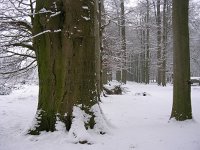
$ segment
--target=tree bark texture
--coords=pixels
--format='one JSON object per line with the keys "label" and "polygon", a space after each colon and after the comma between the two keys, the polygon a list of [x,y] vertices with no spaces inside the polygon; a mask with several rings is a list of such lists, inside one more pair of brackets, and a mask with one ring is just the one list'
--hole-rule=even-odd
{"label": "tree bark texture", "polygon": [[37,122],[34,129],[30,129],[30,134],[38,134],[42,131],[54,131],[55,129],[56,118],[65,123],[67,130],[70,130],[74,118],[73,111],[74,107],[78,107],[86,113],[90,115],[90,118],[87,124],[85,122],[85,128],[93,128],[95,124],[95,114],[91,109],[94,105],[98,105],[99,100],[100,82],[100,49],[98,15],[97,8],[98,10],[98,2],[95,0],[84,0],[80,1],[68,0],[36,0],[36,12],[34,26],[34,32],[35,36],[34,41],[34,46],[36,49],[39,77],[39,98],[37,114],[36,118]]}
{"label": "tree bark texture", "polygon": [[173,64],[174,79],[173,84],[173,105],[172,109],[171,118],[175,118],[176,120],[180,121],[193,118],[192,117],[191,98],[190,76],[190,60],[189,43],[189,39],[188,18],[188,10],[189,0],[173,0],[173,10],[172,14],[173,18],[173,36],[174,40],[173,45],[173,52],[174,50],[173,59],[174,59]]}

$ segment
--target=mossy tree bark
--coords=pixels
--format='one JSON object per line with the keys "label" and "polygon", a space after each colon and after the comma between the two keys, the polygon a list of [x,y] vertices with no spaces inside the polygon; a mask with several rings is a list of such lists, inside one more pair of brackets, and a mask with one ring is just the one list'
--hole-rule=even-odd
{"label": "mossy tree bark", "polygon": [[38,134],[42,131],[54,131],[55,129],[56,118],[65,123],[67,130],[70,130],[73,120],[73,109],[77,106],[87,114],[91,116],[86,124],[85,122],[85,128],[93,128],[95,125],[95,114],[91,109],[94,105],[98,106],[100,87],[100,47],[99,40],[98,7],[98,2],[95,0],[84,0],[80,1],[68,0],[36,0],[36,12],[34,24],[34,46],[36,50],[39,76],[39,98],[37,114],[36,118],[37,122],[34,128],[30,130],[30,134]]}
{"label": "mossy tree bark", "polygon": [[189,44],[189,40],[188,19],[188,10],[189,0],[173,0],[173,6],[172,4],[173,10],[172,14],[173,18],[173,36],[174,40],[173,45],[174,52],[173,56],[174,62],[173,61],[174,73],[173,94],[173,105],[172,109],[171,118],[175,118],[176,120],[181,121],[188,119],[192,119],[191,97],[190,76],[190,59]]}

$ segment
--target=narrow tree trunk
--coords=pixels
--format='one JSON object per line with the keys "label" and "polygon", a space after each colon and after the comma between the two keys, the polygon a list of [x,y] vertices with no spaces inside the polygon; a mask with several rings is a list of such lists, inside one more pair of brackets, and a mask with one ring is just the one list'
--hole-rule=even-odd
{"label": "narrow tree trunk", "polygon": [[149,0],[146,0],[147,4],[147,8],[146,21],[146,60],[145,69],[146,67],[145,71],[146,69],[145,74],[145,79],[146,77],[145,82],[147,84],[149,84],[149,74],[150,70],[149,72],[150,68],[150,53],[149,48],[150,42],[149,37],[150,39],[149,35],[150,31],[149,22],[149,10],[150,12],[149,8],[150,10],[149,5]]}
{"label": "narrow tree trunk", "polygon": [[97,1],[91,0],[80,1],[60,0],[36,0],[36,12],[34,26],[34,35],[35,33],[34,45],[36,49],[39,77],[39,99],[36,119],[37,121],[33,129],[30,130],[30,134],[38,134],[42,131],[54,131],[55,129],[56,118],[65,123],[67,131],[68,130],[72,129],[73,134],[76,138],[78,136],[73,125],[77,118],[75,111],[79,110],[83,113],[90,115],[87,122],[82,122],[86,128],[93,128],[97,122],[95,122],[95,117],[98,117],[94,109],[99,109],[98,102],[99,102],[100,82],[100,59],[99,30],[97,10],[98,6]]}
{"label": "narrow tree trunk", "polygon": [[130,70],[129,77],[129,81],[134,81],[134,68],[136,67],[136,63],[134,62],[134,58],[132,54],[130,56]]}
{"label": "narrow tree trunk", "polygon": [[139,35],[140,37],[140,44],[141,50],[139,56],[139,62],[138,60],[139,66],[139,75],[138,73],[139,77],[138,82],[143,83],[145,83],[145,75],[146,69],[145,65],[146,67],[145,50],[145,29],[142,24],[145,23],[142,21],[144,21],[142,17],[140,20],[140,26],[141,26]]}
{"label": "narrow tree trunk", "polygon": [[116,71],[116,80],[119,82],[121,82],[121,70],[122,69]]}
{"label": "narrow tree trunk", "polygon": [[157,69],[158,67],[157,72],[158,72],[157,75],[157,81],[158,85],[161,85],[161,63],[162,65],[161,60],[161,20],[160,5],[160,0],[157,0],[157,13],[156,17],[157,23]]}
{"label": "narrow tree trunk", "polygon": [[140,55],[136,54],[135,55],[133,58],[134,62],[132,62],[133,64],[133,81],[138,82],[138,77],[139,63],[138,62],[139,56]]}
{"label": "narrow tree trunk", "polygon": [[[122,55],[121,57],[121,51],[119,51],[117,55],[119,57],[120,61],[118,61],[116,75],[116,79],[118,82],[122,82],[122,68],[121,70],[122,66],[122,57],[121,59]],[[120,9],[118,5],[117,1],[114,0],[114,2],[116,9],[117,16],[118,20],[117,18],[118,31],[117,29],[119,38],[120,40],[121,36],[121,16]]]}
{"label": "narrow tree trunk", "polygon": [[103,70],[102,79],[102,83],[103,85],[108,83],[108,76],[107,72],[108,72],[106,68],[104,69]]}
{"label": "narrow tree trunk", "polygon": [[103,62],[104,60],[103,61],[103,56],[105,53],[104,47],[105,43],[105,40],[103,34],[105,29],[104,24],[105,26],[105,15],[104,0],[99,0],[99,18],[100,22],[99,20],[100,34],[100,44],[101,60],[101,67],[100,76],[100,80],[101,92],[103,89],[103,84],[107,84],[108,80],[107,73],[107,66],[104,65],[107,64],[107,62]]}
{"label": "narrow tree trunk", "polygon": [[173,47],[174,52],[173,57],[174,61],[173,62],[174,71],[173,92],[173,105],[172,109],[171,118],[175,118],[177,120],[181,121],[192,118],[191,100],[191,96],[190,77],[190,60],[189,43],[189,39],[188,18],[188,10],[189,0],[174,0],[173,3],[173,10],[172,14],[173,18],[173,40],[174,38]]}
{"label": "narrow tree trunk", "polygon": [[162,35],[163,33],[162,44],[162,50],[163,48],[162,55],[162,78],[161,83],[162,81],[162,86],[166,86],[166,56],[167,40],[167,23],[166,10],[167,0],[164,0],[163,9],[163,31]]}
{"label": "narrow tree trunk", "polygon": [[138,54],[138,75],[137,73],[138,79],[138,83],[141,83],[142,81],[142,59],[141,54],[142,53]]}
{"label": "narrow tree trunk", "polygon": [[146,39],[146,35],[145,28],[142,29],[141,37],[142,35],[142,40],[141,38],[142,42],[142,45],[141,43],[142,48],[141,59],[142,57],[141,61],[142,59],[141,64],[141,76],[142,74],[141,79],[142,83],[145,83],[146,77],[146,70],[147,72],[146,67],[146,44],[145,43]]}
{"label": "narrow tree trunk", "polygon": [[127,70],[126,63],[126,38],[125,27],[126,29],[125,24],[125,15],[124,10],[125,12],[124,7],[124,0],[119,1],[121,2],[121,6],[120,4],[121,8],[121,34],[122,50],[122,56],[121,54],[122,58],[122,83],[126,84],[127,71],[126,68]]}

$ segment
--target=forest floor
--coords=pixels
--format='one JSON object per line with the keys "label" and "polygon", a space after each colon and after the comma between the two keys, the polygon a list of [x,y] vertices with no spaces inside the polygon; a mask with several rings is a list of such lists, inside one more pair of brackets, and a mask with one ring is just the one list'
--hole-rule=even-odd
{"label": "forest floor", "polygon": [[[121,95],[114,95],[102,98],[102,102],[101,106],[106,117],[109,123],[109,132],[104,135],[98,135],[93,132],[89,133],[94,143],[90,145],[84,144],[74,144],[68,135],[68,132],[62,130],[51,133],[44,132],[38,136],[25,135],[31,125],[36,111],[38,88],[36,85],[25,85],[22,89],[14,90],[10,95],[4,96],[0,96],[0,150],[78,150],[200,150],[200,86],[192,86],[192,94],[193,120],[189,120],[182,122],[178,122],[174,120],[169,120],[172,106],[172,88],[171,84],[166,87],[159,87],[155,84],[146,85],[128,82],[128,84],[123,86],[126,92]],[[145,91],[146,96],[142,96]]]}

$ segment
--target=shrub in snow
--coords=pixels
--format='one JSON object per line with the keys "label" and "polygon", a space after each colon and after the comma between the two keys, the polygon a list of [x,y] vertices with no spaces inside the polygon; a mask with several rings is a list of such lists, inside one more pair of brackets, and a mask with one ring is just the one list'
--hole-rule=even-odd
{"label": "shrub in snow", "polygon": [[123,94],[122,93],[122,87],[120,85],[116,85],[116,86],[109,88],[105,86],[103,87],[103,91],[104,90],[106,94],[111,95],[116,95],[114,94],[119,95]]}

